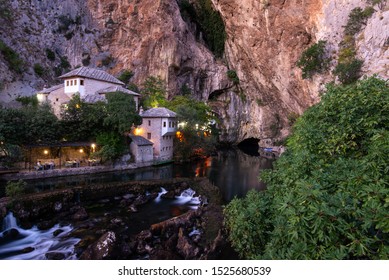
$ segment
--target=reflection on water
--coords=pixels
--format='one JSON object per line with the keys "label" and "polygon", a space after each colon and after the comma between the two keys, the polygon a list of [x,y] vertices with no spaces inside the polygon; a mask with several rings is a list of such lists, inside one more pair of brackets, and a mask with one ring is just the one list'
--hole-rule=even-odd
{"label": "reflection on water", "polygon": [[[220,188],[224,199],[228,203],[234,196],[240,197],[244,196],[248,190],[253,189],[263,190],[266,186],[257,179],[261,170],[271,168],[273,160],[245,153],[238,149],[224,149],[218,151],[216,155],[196,162],[181,164],[172,164],[126,171],[83,175],[31,180],[27,181],[30,188],[36,191],[47,190],[100,183],[140,180],[163,179],[167,179],[177,177],[208,177],[212,183]],[[0,192],[0,197],[5,194]],[[3,181],[3,193],[5,183]]]}
{"label": "reflection on water", "polygon": [[261,157],[248,155],[237,149],[225,149],[218,151],[216,156],[194,163],[175,166],[175,176],[185,176],[208,177],[211,182],[220,188],[224,201],[228,202],[236,196],[240,197],[244,196],[250,189],[264,190],[265,184],[259,181],[258,177],[261,171],[265,169],[271,169],[273,160]]}

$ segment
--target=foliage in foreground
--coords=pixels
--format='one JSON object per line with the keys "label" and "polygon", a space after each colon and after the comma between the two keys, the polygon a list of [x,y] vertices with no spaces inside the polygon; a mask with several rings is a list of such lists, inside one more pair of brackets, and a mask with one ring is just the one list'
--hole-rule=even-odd
{"label": "foliage in foreground", "polygon": [[349,86],[329,86],[320,103],[306,111],[298,120],[294,128],[294,133],[288,140],[288,150],[276,163],[274,170],[264,173],[261,177],[268,185],[268,189],[262,193],[250,192],[245,199],[234,199],[225,209],[227,227],[230,233],[230,241],[243,258],[280,259],[387,259],[389,255],[389,156],[389,90],[387,82],[372,77]]}

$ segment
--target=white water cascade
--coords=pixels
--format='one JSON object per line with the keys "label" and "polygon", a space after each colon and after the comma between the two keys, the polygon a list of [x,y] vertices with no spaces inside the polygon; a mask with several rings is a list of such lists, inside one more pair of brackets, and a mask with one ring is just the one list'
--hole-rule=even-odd
{"label": "white water cascade", "polygon": [[161,186],[161,191],[159,192],[157,197],[155,198],[155,202],[157,202],[157,203],[161,201],[162,194],[163,195],[167,193],[167,190],[162,187]]}
{"label": "white water cascade", "polygon": [[57,224],[52,228],[48,230],[40,230],[35,226],[30,229],[24,229],[19,227],[15,218],[11,212],[4,219],[2,232],[0,232],[0,259],[17,260],[38,259],[42,260],[47,259],[47,254],[59,254],[65,259],[77,259],[73,247],[81,240],[77,238],[69,237],[69,233],[74,229],[70,226],[61,226]]}
{"label": "white water cascade", "polygon": [[190,188],[188,188],[181,193],[180,196],[176,196],[176,201],[178,205],[182,205],[187,204],[192,209],[197,209],[199,204],[201,203],[200,198],[194,196],[196,192]]}

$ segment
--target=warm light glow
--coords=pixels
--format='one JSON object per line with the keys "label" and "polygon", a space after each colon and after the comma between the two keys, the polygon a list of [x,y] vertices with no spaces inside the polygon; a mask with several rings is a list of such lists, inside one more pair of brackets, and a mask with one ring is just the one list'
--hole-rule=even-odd
{"label": "warm light glow", "polygon": [[47,155],[48,155],[49,151],[48,153],[48,150],[44,150],[44,154]]}
{"label": "warm light glow", "polygon": [[134,130],[134,134],[137,135],[141,135],[142,131],[142,129],[141,128],[137,128]]}
{"label": "warm light glow", "polygon": [[92,143],[91,145],[92,151],[93,152],[95,152],[96,144]]}
{"label": "warm light glow", "polygon": [[184,138],[183,140],[183,134],[179,131],[176,132],[176,137],[178,138],[180,142],[183,142]]}
{"label": "warm light glow", "polygon": [[78,104],[76,104],[76,108],[79,109],[80,107],[80,105]]}
{"label": "warm light glow", "polygon": [[182,122],[178,123],[178,128],[184,128],[186,126],[186,122]]}
{"label": "warm light glow", "polygon": [[85,151],[83,149],[79,149],[79,152],[82,153]]}

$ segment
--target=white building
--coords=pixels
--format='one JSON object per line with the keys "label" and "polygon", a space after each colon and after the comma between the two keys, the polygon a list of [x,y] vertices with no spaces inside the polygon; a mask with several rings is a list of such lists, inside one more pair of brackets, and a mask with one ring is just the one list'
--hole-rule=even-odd
{"label": "white building", "polygon": [[159,161],[165,161],[173,159],[173,142],[177,128],[176,113],[166,108],[161,107],[159,108],[153,108],[146,111],[139,113],[142,118],[142,123],[134,132],[135,135],[144,137],[145,138],[153,143],[153,150],[154,160]]}
{"label": "white building", "polygon": [[38,101],[41,102],[49,102],[53,108],[55,114],[59,117],[62,108],[75,94],[79,94],[82,100],[88,103],[93,103],[99,101],[105,101],[105,94],[111,92],[116,92],[120,91],[133,96],[136,105],[136,109],[138,108],[139,98],[139,94],[124,88],[124,83],[117,79],[113,76],[104,71],[87,67],[80,67],[61,76],[59,78],[63,79],[63,84],[52,87],[41,91],[37,93]]}

